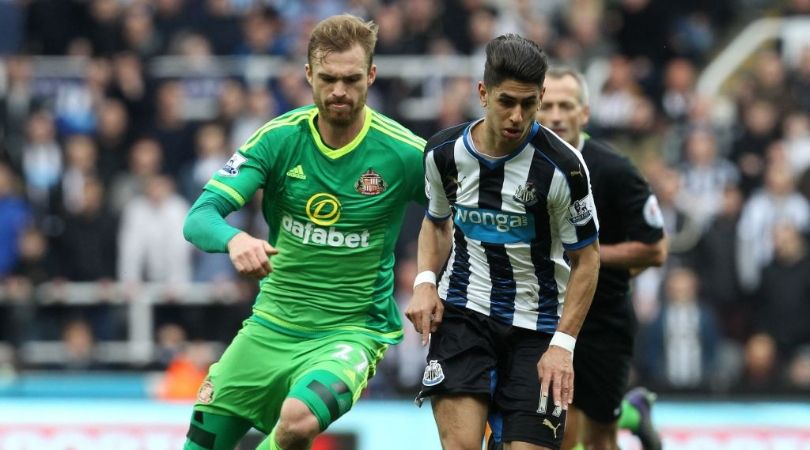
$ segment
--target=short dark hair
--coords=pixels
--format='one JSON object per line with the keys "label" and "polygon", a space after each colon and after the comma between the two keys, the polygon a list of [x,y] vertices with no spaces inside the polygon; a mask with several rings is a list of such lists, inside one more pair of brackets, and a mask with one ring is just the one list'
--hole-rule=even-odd
{"label": "short dark hair", "polygon": [[512,79],[522,82],[532,83],[543,86],[546,71],[548,67],[548,62],[545,54],[538,44],[517,34],[510,33],[498,37],[490,41],[486,47],[486,60],[484,74],[484,85],[489,88],[499,85],[506,79]]}

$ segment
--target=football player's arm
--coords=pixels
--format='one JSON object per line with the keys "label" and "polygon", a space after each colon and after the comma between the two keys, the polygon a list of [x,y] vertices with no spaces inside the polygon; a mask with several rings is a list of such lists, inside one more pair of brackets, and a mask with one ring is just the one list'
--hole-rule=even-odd
{"label": "football player's arm", "polygon": [[447,259],[452,245],[452,230],[451,211],[434,158],[434,154],[431,152],[426,155],[424,191],[428,200],[428,206],[419,234],[417,260],[418,273],[414,283],[413,295],[405,311],[406,316],[422,336],[422,344],[427,345],[430,333],[436,331],[442,320],[444,308],[438,295],[437,282],[437,275]]}
{"label": "football player's arm", "polygon": [[639,241],[630,241],[614,244],[602,244],[600,248],[601,261],[604,266],[616,268],[625,268],[634,271],[640,271],[652,266],[662,266],[666,259],[668,246],[666,236],[653,243],[647,243]]}
{"label": "football player's arm", "polygon": [[633,276],[650,267],[664,265],[668,251],[668,243],[663,230],[663,220],[658,203],[647,182],[629,160],[623,159],[613,167],[610,179],[616,181],[616,188],[610,191],[617,192],[613,203],[615,211],[622,215],[622,227],[627,238],[626,242],[611,244],[602,244],[600,251],[602,264],[606,267],[628,269]]}

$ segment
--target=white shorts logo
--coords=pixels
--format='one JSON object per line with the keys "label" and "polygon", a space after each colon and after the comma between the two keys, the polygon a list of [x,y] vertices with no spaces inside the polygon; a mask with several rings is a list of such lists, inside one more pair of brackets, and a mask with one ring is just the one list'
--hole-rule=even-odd
{"label": "white shorts logo", "polygon": [[442,367],[437,360],[431,360],[425,369],[422,382],[423,386],[434,386],[442,382],[445,378]]}
{"label": "white shorts logo", "polygon": [[643,210],[644,218],[647,224],[654,228],[663,228],[664,224],[664,221],[656,196],[651,194],[646,201]]}

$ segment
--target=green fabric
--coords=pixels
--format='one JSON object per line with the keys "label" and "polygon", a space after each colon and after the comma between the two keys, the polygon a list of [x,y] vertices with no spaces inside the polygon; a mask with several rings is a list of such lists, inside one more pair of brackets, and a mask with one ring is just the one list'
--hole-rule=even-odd
{"label": "green fabric", "polygon": [[585,450],[585,449],[582,443],[578,443],[570,450]]}
{"label": "green fabric", "polygon": [[208,252],[228,252],[227,243],[240,231],[227,223],[224,218],[235,210],[232,204],[216,194],[204,191],[192,206],[185,220],[183,232],[186,239],[202,250]]}
{"label": "green fabric", "polygon": [[242,418],[202,411],[196,408],[193,412],[188,435],[183,450],[233,450],[236,445],[251,427],[250,423]]}
{"label": "green fabric", "polygon": [[283,450],[277,443],[275,437],[275,427],[270,435],[265,438],[256,448],[256,450]]}
{"label": "green fabric", "polygon": [[[313,370],[300,379],[291,390],[289,396],[301,400],[317,418],[321,430],[325,430],[329,425],[348,411],[354,403],[353,393],[349,386],[333,373],[327,370]],[[341,362],[330,365],[337,366],[330,369],[336,372],[342,371]],[[322,363],[321,367],[329,367],[329,364]]]}
{"label": "green fabric", "polygon": [[394,249],[407,205],[411,200],[425,204],[423,157],[425,141],[394,121],[366,107],[365,123],[357,138],[342,148],[330,149],[322,142],[316,128],[317,108],[311,105],[290,112],[270,121],[256,132],[206,185],[205,190],[220,196],[234,208],[242,207],[258,189],[263,189],[262,213],[269,226],[268,241],[280,252],[272,258],[273,272],[262,280],[254,311],[266,321],[301,335],[363,329],[372,332],[383,342],[394,343],[402,339],[400,315],[393,297],[394,281]]}
{"label": "green fabric", "polygon": [[[338,405],[339,415],[345,413],[358,399],[388,346],[369,336],[353,333],[338,333],[311,340],[307,340],[281,333],[263,326],[252,320],[248,320],[218,362],[210,367],[208,379],[212,392],[209,403],[197,403],[194,408],[208,412],[224,412],[248,419],[258,430],[269,433],[278,421],[282,404],[287,397],[299,398],[307,404],[320,421],[318,399],[299,394],[314,379],[331,388]],[[324,428],[335,419],[329,414],[322,425]],[[344,383],[348,389],[348,394],[337,386],[337,381]]]}
{"label": "green fabric", "polygon": [[632,431],[636,431],[640,424],[641,416],[639,411],[627,401],[623,399],[621,406],[621,414],[618,421],[618,427],[621,429],[626,429]]}

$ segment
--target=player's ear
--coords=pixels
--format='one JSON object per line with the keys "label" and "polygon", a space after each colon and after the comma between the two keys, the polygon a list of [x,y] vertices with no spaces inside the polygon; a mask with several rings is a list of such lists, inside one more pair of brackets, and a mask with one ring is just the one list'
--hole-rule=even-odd
{"label": "player's ear", "polygon": [[312,72],[312,68],[309,63],[305,64],[305,72],[306,80],[311,87],[312,83],[313,74]]}
{"label": "player's ear", "polygon": [[481,105],[481,106],[485,108],[487,107],[487,90],[483,82],[479,80],[478,85],[479,100]]}
{"label": "player's ear", "polygon": [[589,121],[590,115],[590,106],[588,105],[583,105],[582,110],[582,126],[586,125]]}
{"label": "player's ear", "polygon": [[371,84],[375,81],[377,73],[377,67],[375,64],[371,64],[368,71],[367,82],[367,86],[371,86]]}

